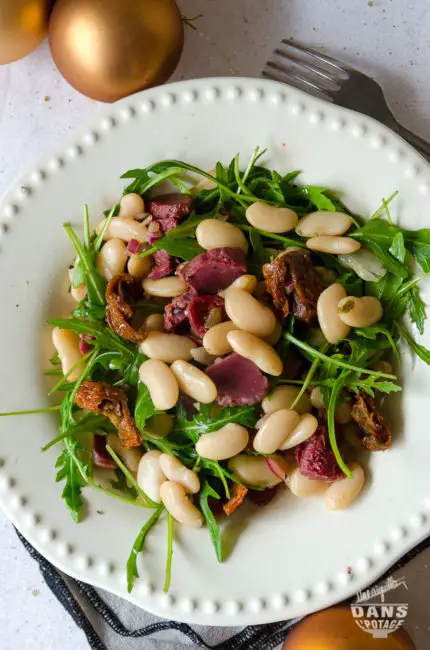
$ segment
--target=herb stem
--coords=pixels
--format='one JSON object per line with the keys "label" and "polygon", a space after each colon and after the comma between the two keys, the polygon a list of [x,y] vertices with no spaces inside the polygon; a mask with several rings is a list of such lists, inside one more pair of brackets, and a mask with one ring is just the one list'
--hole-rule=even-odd
{"label": "herb stem", "polygon": [[[316,357],[313,361],[309,370],[306,376],[302,386],[297,396],[294,401],[289,408],[293,410],[300,400],[305,392],[311,381],[321,361],[320,357]],[[325,353],[329,346],[326,342],[321,349],[321,353]]]}
{"label": "herb stem", "polygon": [[101,247],[103,242],[104,236],[110,224],[114,214],[116,206],[113,206],[105,220],[101,229],[94,243],[94,249],[95,253],[98,253]]}
{"label": "herb stem", "polygon": [[172,515],[168,512],[167,519],[167,556],[166,561],[165,580],[163,590],[166,594],[169,590],[171,581],[171,573],[173,550],[173,539],[174,521]]}
{"label": "herb stem", "polygon": [[330,395],[327,411],[327,421],[329,438],[330,444],[336,459],[339,466],[347,477],[351,477],[352,473],[345,463],[342,458],[337,444],[335,423],[335,419],[334,417],[336,405],[344,384],[345,376],[340,376],[334,383]]}
{"label": "herb stem", "polygon": [[89,357],[93,354],[93,350],[90,350],[78,360],[78,362],[74,364],[71,368],[54,386],[48,393],[48,397],[52,396],[52,394],[56,392],[67,380],[70,375],[83,363],[88,360]]}
{"label": "herb stem", "polygon": [[372,370],[356,366],[325,355],[305,342],[298,339],[286,331],[283,336],[296,346],[314,357],[318,357],[322,360],[329,364],[332,364],[358,373],[365,374],[392,379],[396,379],[395,375]]}
{"label": "herb stem", "polygon": [[252,232],[256,231],[263,236],[271,239],[280,241],[288,245],[298,246],[299,247],[306,248],[306,244],[299,240],[291,239],[278,234],[263,230],[258,229],[244,224],[235,222],[235,226],[242,230],[248,232]]}
{"label": "herb stem", "polygon": [[146,505],[146,507],[155,508],[159,505],[153,501],[146,494],[140,487],[135,479],[131,473],[119,457],[112,448],[108,445],[106,445],[106,450],[114,460],[117,464],[125,476],[136,491],[142,498]]}
{"label": "herb stem", "polygon": [[8,412],[0,412],[0,417],[13,416],[28,415],[45,413],[58,411],[61,410],[61,405],[54,406],[48,407],[41,409],[37,409],[20,411]]}

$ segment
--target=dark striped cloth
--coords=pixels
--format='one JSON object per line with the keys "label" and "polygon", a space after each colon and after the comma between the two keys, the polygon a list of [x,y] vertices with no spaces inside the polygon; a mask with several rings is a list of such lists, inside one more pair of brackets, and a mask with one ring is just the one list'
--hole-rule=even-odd
{"label": "dark striped cloth", "polygon": [[[37,562],[45,582],[59,601],[86,635],[91,650],[131,650],[143,648],[147,650],[188,650],[193,647],[214,650],[274,650],[285,640],[291,629],[300,619],[293,619],[272,624],[251,626],[240,629],[193,626],[178,622],[159,619],[123,600],[67,576],[59,571],[36,551],[17,530],[18,536],[26,549]],[[379,579],[378,583],[405,565],[430,545],[429,537],[403,557]]]}

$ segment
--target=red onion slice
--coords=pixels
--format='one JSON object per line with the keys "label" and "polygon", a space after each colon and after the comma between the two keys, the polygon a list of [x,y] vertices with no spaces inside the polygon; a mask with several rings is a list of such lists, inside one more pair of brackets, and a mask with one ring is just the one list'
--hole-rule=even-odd
{"label": "red onion slice", "polygon": [[99,468],[106,469],[116,469],[117,467],[116,463],[106,450],[106,437],[104,436],[95,434],[93,438],[92,453],[93,461],[95,466]]}
{"label": "red onion slice", "polygon": [[80,336],[79,345],[79,350],[82,355],[84,355],[90,352],[94,349],[93,345],[89,344],[88,341],[94,340],[94,337],[88,334],[83,334]]}
{"label": "red onion slice", "polygon": [[283,481],[286,477],[285,471],[283,469],[275,460],[269,457],[265,457],[265,461],[270,471],[278,478]]}
{"label": "red onion slice", "polygon": [[139,241],[135,239],[131,239],[128,244],[127,247],[127,251],[131,254],[135,254],[139,252],[140,252],[140,247],[141,245]]}

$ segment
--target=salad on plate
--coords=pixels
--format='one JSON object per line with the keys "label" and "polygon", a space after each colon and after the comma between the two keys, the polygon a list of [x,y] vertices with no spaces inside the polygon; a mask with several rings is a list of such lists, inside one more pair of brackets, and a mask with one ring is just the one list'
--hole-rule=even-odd
{"label": "salad on plate", "polygon": [[[208,529],[219,562],[224,560],[223,518],[232,516],[245,500],[264,507],[286,489],[299,498],[320,497],[330,511],[346,508],[358,498],[365,482],[365,452],[387,451],[393,443],[390,425],[382,414],[389,395],[402,390],[393,368],[399,365],[399,341],[406,343],[425,363],[430,363],[430,351],[415,340],[410,327],[423,334],[426,313],[418,283],[430,273],[430,230],[408,231],[393,223],[390,212],[391,195],[368,220],[348,210],[337,193],[327,188],[299,184],[300,171],[282,174],[261,164],[265,152],[256,149],[245,169],[241,169],[238,156],[208,172],[182,161],[166,160],[122,175],[131,181],[120,198],[92,233],[86,208],[82,238],[68,223],[63,226],[76,251],[70,270],[70,293],[76,303],[70,317],[50,320],[55,351],[46,374],[54,378],[50,393],[58,402],[40,411],[59,411],[59,434],[43,448],[61,444],[56,480],[65,483],[62,496],[76,523],[82,516],[83,488],[90,486],[142,509],[143,522],[127,562],[128,591],[138,575],[137,558],[153,525],[166,518],[168,543],[165,590],[169,589],[175,524]],[[174,191],[163,191],[167,180]]]}

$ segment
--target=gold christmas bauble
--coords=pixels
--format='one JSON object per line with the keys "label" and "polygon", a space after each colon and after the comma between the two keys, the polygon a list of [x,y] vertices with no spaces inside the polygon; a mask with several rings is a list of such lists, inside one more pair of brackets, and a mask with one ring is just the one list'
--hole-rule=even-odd
{"label": "gold christmas bauble", "polygon": [[183,25],[180,13],[174,0],[57,0],[49,24],[49,41],[55,63],[67,81],[75,88],[91,98],[106,102],[112,102],[139,90],[164,83],[171,75],[179,62],[183,45]]}
{"label": "gold christmas bauble", "polygon": [[47,33],[49,13],[54,0],[0,0],[0,64],[6,64],[24,57],[36,48]]}
{"label": "gold christmas bauble", "polygon": [[344,607],[334,607],[311,615],[298,624],[289,635],[283,645],[283,650],[417,650],[406,631],[402,629],[388,634],[387,638],[375,638],[370,634],[360,629],[353,617],[350,608]]}

